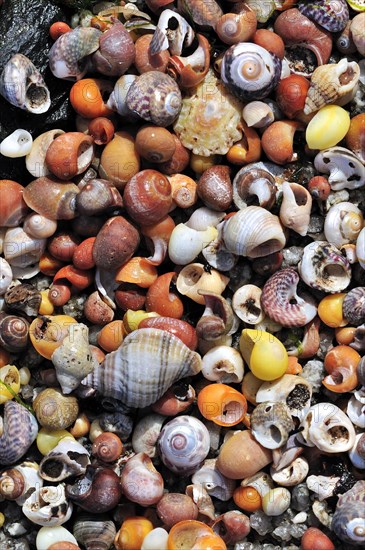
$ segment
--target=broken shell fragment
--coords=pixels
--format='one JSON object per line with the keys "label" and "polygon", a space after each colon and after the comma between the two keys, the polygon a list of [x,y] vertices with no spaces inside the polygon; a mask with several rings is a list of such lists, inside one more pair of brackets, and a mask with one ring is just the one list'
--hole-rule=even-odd
{"label": "broken shell fragment", "polygon": [[40,476],[47,481],[56,482],[62,481],[69,477],[81,475],[85,473],[87,467],[90,463],[89,454],[83,446],[72,438],[64,438],[40,461],[39,472]]}
{"label": "broken shell fragment", "polygon": [[72,503],[67,501],[65,493],[65,489],[63,483],[56,486],[49,486],[41,488],[38,487],[27,499],[22,506],[22,511],[27,518],[35,524],[49,527],[61,525],[70,519],[73,508]]}

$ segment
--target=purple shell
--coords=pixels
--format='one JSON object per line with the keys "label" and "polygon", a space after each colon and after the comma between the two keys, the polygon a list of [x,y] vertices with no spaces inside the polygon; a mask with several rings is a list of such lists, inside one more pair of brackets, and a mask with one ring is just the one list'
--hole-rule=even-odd
{"label": "purple shell", "polygon": [[101,35],[99,49],[92,55],[92,60],[96,71],[108,76],[119,76],[123,75],[135,60],[135,48],[134,43],[129,33],[118,19],[113,19],[113,26]]}
{"label": "purple shell", "polygon": [[347,2],[344,0],[319,0],[316,2],[301,2],[297,5],[301,13],[321,26],[331,32],[338,32],[343,30],[349,20],[349,11]]}

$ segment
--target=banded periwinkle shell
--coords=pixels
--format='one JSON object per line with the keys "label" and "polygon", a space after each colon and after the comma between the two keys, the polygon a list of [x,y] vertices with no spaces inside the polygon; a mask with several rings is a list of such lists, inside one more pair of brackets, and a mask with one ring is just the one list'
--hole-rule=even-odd
{"label": "banded periwinkle shell", "polygon": [[331,527],[335,533],[343,543],[347,543],[353,545],[365,545],[365,480],[360,480],[347,492],[339,496]]}
{"label": "banded periwinkle shell", "polygon": [[17,107],[34,114],[40,114],[48,111],[51,104],[50,93],[40,73],[31,61],[25,56],[18,53],[11,57],[5,66],[0,77],[0,93],[8,102]]}
{"label": "banded periwinkle shell", "polygon": [[279,81],[281,73],[281,61],[275,54],[256,44],[247,42],[241,42],[232,46],[226,51],[222,61],[221,72],[221,76],[224,83],[235,96],[242,100],[250,101],[254,99],[257,100],[267,97],[270,93],[277,85]]}
{"label": "banded periwinkle shell", "polygon": [[207,428],[200,420],[194,417],[186,415],[182,415],[170,420],[162,429],[157,443],[159,452],[163,463],[172,471],[181,475],[190,475],[198,469],[208,454],[210,446],[210,436]]}
{"label": "banded periwinkle shell", "polygon": [[173,123],[180,111],[182,106],[182,99],[180,90],[177,84],[169,75],[156,71],[149,71],[139,76],[131,85],[126,96],[126,104],[129,110],[139,115],[143,119],[149,121],[159,126],[166,127]]}
{"label": "banded periwinkle shell", "polygon": [[96,51],[99,47],[99,40],[102,34],[98,29],[91,27],[76,27],[76,28],[60,36],[53,45],[49,53],[49,65],[53,75],[58,78],[70,80],[79,80],[86,74],[88,66],[89,55]]}
{"label": "banded periwinkle shell", "polygon": [[346,0],[318,0],[315,2],[301,2],[297,5],[301,13],[327,30],[331,32],[338,32],[344,29],[349,19],[349,10]]}
{"label": "banded periwinkle shell", "polygon": [[38,425],[36,420],[32,413],[26,408],[20,404],[14,401],[7,401],[4,406],[3,432],[0,438],[0,462],[3,466],[15,463],[24,455],[36,438],[38,431]]}
{"label": "banded periwinkle shell", "polygon": [[90,386],[99,391],[102,395],[112,397],[131,407],[144,407],[156,402],[172,384],[185,377],[197,374],[201,369],[201,358],[199,354],[190,350],[180,339],[168,332],[160,329],[145,328],[136,330],[129,334],[117,350],[107,355],[102,365],[98,367],[82,381],[83,385]]}
{"label": "banded periwinkle shell", "polygon": [[116,529],[114,523],[107,516],[103,515],[80,514],[75,521],[73,528],[73,533],[78,543],[82,544],[87,550],[108,550],[111,546],[114,540],[116,533]]}
{"label": "banded periwinkle shell", "polygon": [[352,325],[358,326],[365,323],[365,286],[363,287],[357,287],[351,290],[345,297],[343,303],[343,312],[344,316],[348,322]]}

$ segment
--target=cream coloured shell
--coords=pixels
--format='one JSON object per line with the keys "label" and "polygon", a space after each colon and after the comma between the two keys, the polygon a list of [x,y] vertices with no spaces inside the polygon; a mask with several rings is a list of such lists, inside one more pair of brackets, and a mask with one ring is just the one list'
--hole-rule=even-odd
{"label": "cream coloured shell", "polygon": [[215,154],[226,154],[231,146],[242,138],[242,133],[239,129],[242,107],[241,103],[230,94],[221,81],[216,78],[212,70],[210,70],[203,81],[195,88],[191,89],[185,96],[182,102],[182,109],[174,125],[174,131],[185,147],[200,155],[207,156]]}
{"label": "cream coloured shell", "polygon": [[204,296],[199,291],[208,291],[220,294],[224,291],[229,281],[228,277],[222,274],[217,270],[213,269],[206,271],[203,264],[197,263],[192,263],[187,265],[179,272],[176,283],[177,290],[181,294],[188,297],[197,303],[201,304],[205,304]]}
{"label": "cream coloured shell", "polygon": [[65,133],[62,129],[54,129],[43,133],[33,140],[31,151],[27,155],[25,160],[27,170],[36,178],[50,175],[51,173],[48,168],[45,161],[46,153],[49,146],[55,138]]}
{"label": "cream coloured shell", "polygon": [[319,501],[323,501],[333,496],[336,487],[341,478],[339,476],[335,476],[309,475],[306,481],[306,484],[309,490],[315,492],[315,497],[319,499]]}
{"label": "cream coloured shell", "polygon": [[282,250],[286,242],[286,238],[278,217],[272,214],[263,208],[255,206],[250,206],[239,211],[224,222],[223,233],[223,238],[225,246],[229,251],[235,254],[252,258],[261,257]]}
{"label": "cream coloured shell", "polygon": [[45,250],[46,244],[46,239],[37,239],[27,234],[22,227],[15,227],[13,228],[9,228],[6,232],[4,240],[4,254],[5,258],[12,267],[19,267],[24,268],[30,266],[38,261]]}
{"label": "cream coloured shell", "polygon": [[145,453],[151,458],[155,457],[156,453],[156,444],[163,425],[167,417],[157,413],[153,413],[145,416],[136,423],[133,430],[132,439],[132,444],[133,450],[137,453]]}
{"label": "cream coloured shell", "polygon": [[350,284],[351,278],[351,268],[348,261],[335,246],[325,241],[315,241],[304,247],[302,258],[298,266],[300,275],[303,281],[310,287],[331,293],[341,292]]}
{"label": "cream coloured shell", "polygon": [[[168,247],[168,253],[172,262],[179,265],[185,265],[193,261],[203,249],[206,246],[217,237],[218,233],[217,229],[212,226],[208,227],[204,230],[197,230],[190,227],[186,223],[181,223],[175,226],[170,236]],[[180,246],[183,241],[184,246]]]}
{"label": "cream coloured shell", "polygon": [[69,542],[77,545],[77,541],[75,537],[71,534],[69,530],[61,526],[55,527],[44,527],[46,526],[40,528],[37,535],[36,540],[36,546],[37,550],[47,550],[52,545],[56,543],[63,542]]}
{"label": "cream coloured shell", "polygon": [[197,374],[201,369],[201,359],[199,354],[190,350],[180,339],[168,332],[159,329],[145,328],[136,330],[129,334],[117,350],[107,355],[102,365],[98,367],[82,381],[83,385],[90,386],[99,391],[102,395],[115,398],[132,407],[144,407],[156,402],[173,383],[185,377]]}
{"label": "cream coloured shell", "polygon": [[304,417],[309,409],[312,393],[312,388],[306,379],[300,376],[289,374],[284,374],[282,377],[271,382],[265,382],[261,385],[256,394],[256,402],[261,403],[266,401],[283,402],[287,405],[292,415],[301,419]]}
{"label": "cream coloured shell", "polygon": [[259,493],[261,497],[264,497],[266,493],[267,493],[274,488],[274,484],[271,476],[267,473],[261,470],[253,475],[242,480],[240,485],[243,487],[251,487],[255,489]]}
{"label": "cream coloured shell", "polygon": [[356,435],[353,425],[347,415],[333,403],[320,403],[311,407],[301,424],[302,430],[299,436],[307,446],[316,447],[321,450],[330,453],[336,453],[348,451],[353,447]]}
{"label": "cream coloured shell", "polygon": [[192,475],[192,483],[196,485],[201,485],[205,488],[209,495],[217,498],[222,501],[228,501],[232,496],[236,485],[235,481],[227,478],[217,469],[216,465],[217,459],[206,459],[201,467]]}
{"label": "cream coloured shell", "polygon": [[361,231],[358,237],[356,244],[356,253],[358,260],[359,263],[365,271],[365,226]]}
{"label": "cream coloured shell", "polygon": [[303,481],[307,476],[309,469],[309,465],[306,459],[300,456],[292,461],[289,465],[283,468],[278,470],[271,466],[270,473],[273,480],[279,485],[287,487],[297,485]]}
{"label": "cream coloured shell", "polygon": [[70,325],[68,333],[60,345],[53,353],[51,357],[52,362],[56,370],[56,375],[62,389],[63,393],[68,394],[78,387],[81,381],[98,366],[98,363],[90,351],[88,335],[89,331],[88,327],[80,322]]}
{"label": "cream coloured shell", "polygon": [[42,478],[48,481],[55,482],[63,481],[65,479],[72,476],[76,476],[85,474],[87,466],[90,464],[89,454],[83,445],[72,438],[64,437],[41,461],[39,467],[39,473]]}
{"label": "cream coloured shell", "polygon": [[235,313],[240,319],[246,323],[254,325],[263,321],[265,314],[261,305],[261,300],[262,290],[255,285],[247,284],[238,288],[233,295],[232,300],[232,307]]}
{"label": "cream coloured shell", "polygon": [[18,129],[4,139],[0,144],[0,153],[4,156],[11,158],[17,158],[26,156],[30,151],[32,147],[33,139],[31,135],[28,131],[22,129]]}
{"label": "cream coloured shell", "polygon": [[284,226],[294,231],[304,237],[307,233],[310,220],[310,216],[312,205],[312,197],[305,187],[297,183],[285,181],[282,185],[282,190],[283,198],[279,214],[280,220]]}
{"label": "cream coloured shell", "polygon": [[63,483],[56,486],[39,487],[27,498],[22,507],[23,514],[32,522],[38,525],[51,527],[61,525],[70,519],[72,513],[73,507],[72,503],[66,500],[65,489]]}
{"label": "cream coloured shell", "polygon": [[355,243],[364,224],[364,219],[360,209],[352,203],[348,202],[342,202],[333,205],[329,210],[325,218],[324,231],[327,241],[339,248],[346,244]]}
{"label": "cream coloured shell", "polygon": [[202,358],[202,375],[208,380],[214,381],[227,384],[242,382],[244,371],[244,363],[241,355],[239,351],[229,346],[222,345],[218,345],[206,352]]}
{"label": "cream coloured shell", "polygon": [[305,115],[311,114],[326,105],[335,103],[340,105],[344,105],[352,99],[351,94],[355,93],[357,84],[360,76],[360,68],[357,62],[353,61],[348,61],[345,57],[337,63],[322,65],[316,68],[311,78],[311,83],[307,93],[304,110]]}
{"label": "cream coloured shell", "polygon": [[351,151],[343,147],[336,146],[320,151],[316,156],[314,160],[314,166],[320,173],[329,174],[328,181],[333,191],[338,191],[344,189],[356,189],[365,186],[365,168],[360,159]]}

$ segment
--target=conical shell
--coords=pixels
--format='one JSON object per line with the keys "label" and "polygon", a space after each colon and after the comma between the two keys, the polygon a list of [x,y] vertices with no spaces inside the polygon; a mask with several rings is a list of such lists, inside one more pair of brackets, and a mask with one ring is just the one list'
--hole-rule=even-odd
{"label": "conical shell", "polygon": [[0,438],[0,461],[1,465],[6,465],[16,463],[26,452],[36,438],[38,431],[38,424],[33,414],[20,404],[14,401],[6,401],[4,408],[4,427],[3,432]]}
{"label": "conical shell", "polygon": [[90,351],[88,336],[88,327],[82,323],[78,323],[70,326],[68,335],[64,339],[61,345],[53,353],[51,359],[56,370],[56,375],[62,389],[63,393],[68,394],[77,388],[83,378],[94,370],[98,363]]}
{"label": "conical shell", "polygon": [[354,89],[359,79],[360,73],[359,65],[355,62],[350,62],[345,58],[340,60],[337,64],[328,64],[317,67],[314,72],[311,79],[311,85],[307,93],[304,111],[305,114],[309,114],[318,110],[322,107],[328,104],[332,104],[349,94],[349,102],[351,98],[350,94]]}
{"label": "conical shell", "polygon": [[132,407],[145,407],[157,401],[173,383],[185,377],[197,374],[201,369],[201,359],[199,354],[190,350],[180,339],[165,331],[158,329],[147,328],[135,330],[127,336],[117,351],[108,354],[101,367],[97,368],[83,380],[82,384],[93,387],[103,395],[115,398]]}

